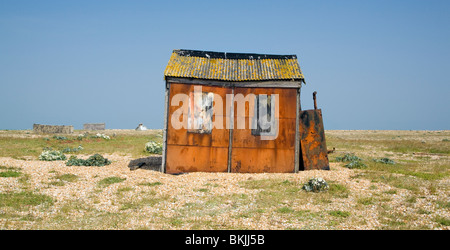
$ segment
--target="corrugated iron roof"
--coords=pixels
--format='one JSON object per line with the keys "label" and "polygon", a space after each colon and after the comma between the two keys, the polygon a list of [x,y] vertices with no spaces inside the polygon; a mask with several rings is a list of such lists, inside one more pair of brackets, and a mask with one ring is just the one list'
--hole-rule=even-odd
{"label": "corrugated iron roof", "polygon": [[299,65],[296,55],[277,55],[255,54],[232,53],[190,50],[174,50],[164,73],[164,77],[179,77],[203,79],[210,79],[228,81],[253,81],[276,80],[300,80],[304,82],[304,78]]}

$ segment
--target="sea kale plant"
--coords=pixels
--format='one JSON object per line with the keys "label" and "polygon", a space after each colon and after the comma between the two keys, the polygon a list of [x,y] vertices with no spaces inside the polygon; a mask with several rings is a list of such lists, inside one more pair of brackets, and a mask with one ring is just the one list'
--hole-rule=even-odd
{"label": "sea kale plant", "polygon": [[158,143],[153,141],[151,141],[145,144],[145,151],[150,153],[153,154],[162,154],[163,145],[162,143]]}
{"label": "sea kale plant", "polygon": [[87,160],[77,158],[76,156],[71,156],[67,162],[66,163],[67,166],[103,166],[111,164],[111,161],[99,154],[95,154],[86,159]]}
{"label": "sea kale plant", "polygon": [[383,158],[379,159],[373,159],[374,162],[382,163],[384,164],[388,164],[395,165],[395,161],[392,160],[388,158]]}
{"label": "sea kale plant", "polygon": [[348,168],[351,169],[359,168],[363,168],[367,167],[367,165],[363,163],[364,162],[358,160],[355,160],[343,166]]}
{"label": "sea kale plant", "polygon": [[106,140],[110,140],[110,137],[104,134],[97,133],[94,137],[93,135],[93,138],[102,138]]}
{"label": "sea kale plant", "polygon": [[343,155],[345,156],[336,157],[336,161],[341,162],[348,162],[357,161],[361,161],[363,160],[355,155],[351,154],[346,153],[348,154]]}
{"label": "sea kale plant", "polygon": [[64,136],[55,136],[57,135],[53,136],[54,139],[59,140],[68,140],[68,138]]}
{"label": "sea kale plant", "polygon": [[63,153],[67,153],[76,152],[80,151],[84,149],[80,144],[78,147],[74,148],[67,147],[62,150]]}
{"label": "sea kale plant", "polygon": [[312,178],[301,188],[304,190],[308,192],[319,192],[326,191],[329,189],[329,185],[328,184],[323,178],[319,177]]}
{"label": "sea kale plant", "polygon": [[51,161],[62,160],[66,160],[66,156],[60,151],[48,149],[46,150],[44,150],[39,157],[39,160],[44,161]]}
{"label": "sea kale plant", "polygon": [[336,157],[336,161],[341,162],[350,162],[343,166],[346,167],[350,169],[359,168],[363,168],[368,166],[362,162],[363,160],[355,155],[351,154],[345,154],[345,155],[340,157]]}

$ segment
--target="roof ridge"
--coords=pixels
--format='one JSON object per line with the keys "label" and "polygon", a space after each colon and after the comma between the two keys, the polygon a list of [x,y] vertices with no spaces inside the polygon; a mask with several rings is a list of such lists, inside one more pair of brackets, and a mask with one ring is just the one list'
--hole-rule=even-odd
{"label": "roof ridge", "polygon": [[208,79],[212,79],[224,81],[255,81],[278,80],[300,80],[304,82],[304,77],[302,73],[296,55],[272,55],[256,54],[232,53],[205,51],[190,50],[174,50],[164,72],[164,76],[189,78]]}
{"label": "roof ridge", "polygon": [[284,55],[268,54],[246,53],[237,53],[208,51],[194,50],[181,49],[173,50],[173,52],[181,56],[188,57],[200,57],[204,58],[227,59],[237,60],[242,59],[251,60],[272,59],[297,59],[297,56],[295,54],[291,55]]}

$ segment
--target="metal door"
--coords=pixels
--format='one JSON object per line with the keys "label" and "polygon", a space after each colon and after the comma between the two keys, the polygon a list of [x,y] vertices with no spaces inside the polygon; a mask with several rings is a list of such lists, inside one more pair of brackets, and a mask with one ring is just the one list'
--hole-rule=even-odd
{"label": "metal door", "polygon": [[329,170],[329,162],[328,158],[323,122],[321,109],[315,109],[313,110],[308,110],[300,111],[299,134],[300,132],[300,157],[299,161],[300,163],[299,170],[312,170],[314,169]]}

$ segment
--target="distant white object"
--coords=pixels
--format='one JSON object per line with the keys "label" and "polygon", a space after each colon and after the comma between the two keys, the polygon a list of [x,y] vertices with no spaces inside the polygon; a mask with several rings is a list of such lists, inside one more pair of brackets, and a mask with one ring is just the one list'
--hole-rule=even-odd
{"label": "distant white object", "polygon": [[139,124],[139,125],[136,129],[137,131],[141,131],[146,130],[148,129],[142,124]]}

